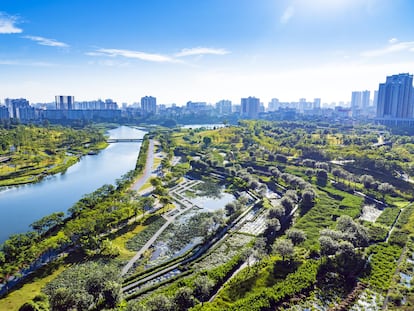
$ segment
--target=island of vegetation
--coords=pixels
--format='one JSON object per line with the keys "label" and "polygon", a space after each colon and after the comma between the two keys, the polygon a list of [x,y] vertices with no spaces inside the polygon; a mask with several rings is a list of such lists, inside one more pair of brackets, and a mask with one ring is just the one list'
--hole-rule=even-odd
{"label": "island of vegetation", "polygon": [[[118,179],[115,185],[105,185],[84,197],[69,209],[67,218],[62,212],[48,215],[32,224],[33,231],[12,236],[0,247],[1,310],[12,310],[269,310],[412,310],[414,305],[412,287],[414,272],[414,210],[412,181],[409,176],[414,173],[414,138],[393,133],[384,128],[371,125],[359,126],[305,122],[239,121],[238,125],[212,129],[155,128],[145,137],[135,169]],[[33,132],[47,130],[34,127]],[[19,148],[27,148],[23,141]],[[149,171],[152,177],[146,180]]]}
{"label": "island of vegetation", "polygon": [[7,186],[38,182],[46,176],[62,172],[78,161],[79,157],[88,154],[92,154],[96,153],[107,146],[106,140],[103,129],[97,127],[91,126],[79,129],[75,129],[70,127],[54,126],[41,126],[14,124],[10,122],[0,127],[0,186]]}

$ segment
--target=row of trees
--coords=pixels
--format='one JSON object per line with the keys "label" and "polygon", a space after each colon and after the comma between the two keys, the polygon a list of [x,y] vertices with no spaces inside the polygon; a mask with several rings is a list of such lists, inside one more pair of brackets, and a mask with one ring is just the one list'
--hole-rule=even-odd
{"label": "row of trees", "polygon": [[[65,218],[63,212],[54,213],[34,222],[31,226],[34,231],[13,235],[2,244],[0,252],[0,278],[3,283],[7,283],[11,277],[16,274],[24,268],[37,267],[40,261],[47,261],[53,256],[72,245],[88,256],[116,256],[119,252],[106,237],[109,232],[126,224],[129,219],[143,212],[147,203],[145,199],[137,198],[134,192],[127,190],[137,173],[134,169],[115,181],[115,185],[104,185],[92,193],[86,195],[69,209],[69,217]],[[140,156],[137,161],[140,161]]]}

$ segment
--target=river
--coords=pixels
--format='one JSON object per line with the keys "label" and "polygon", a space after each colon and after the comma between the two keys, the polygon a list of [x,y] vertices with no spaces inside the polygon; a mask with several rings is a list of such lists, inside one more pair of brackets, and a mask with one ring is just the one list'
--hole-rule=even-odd
{"label": "river", "polygon": [[[35,221],[54,212],[66,211],[85,194],[90,193],[105,184],[113,184],[115,180],[134,168],[135,166],[141,143],[137,142],[123,142],[111,144],[97,155],[88,155],[81,158],[79,162],[72,166],[64,173],[51,176],[38,183],[8,188],[0,190],[0,245],[12,234],[25,232],[30,229],[29,225]],[[111,138],[143,138],[146,132],[135,128],[122,126],[107,132]]]}

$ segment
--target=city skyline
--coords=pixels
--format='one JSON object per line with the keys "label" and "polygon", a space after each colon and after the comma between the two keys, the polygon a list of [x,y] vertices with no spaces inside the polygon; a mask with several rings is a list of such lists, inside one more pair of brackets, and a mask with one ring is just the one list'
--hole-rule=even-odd
{"label": "city skyline", "polygon": [[217,1],[142,2],[138,1],[76,1],[66,2],[4,0],[0,9],[0,98],[26,98],[33,102],[51,102],[56,94],[74,95],[85,100],[100,98],[112,98],[119,103],[139,102],[142,96],[149,95],[157,97],[157,103],[183,105],[190,100],[214,103],[227,98],[237,105],[243,97],[256,96],[266,105],[273,97],[284,101],[297,101],[301,98],[321,98],[323,103],[351,101],[351,92],[357,90],[378,90],[378,84],[387,76],[400,72],[414,72],[414,39],[410,32],[414,25],[410,12],[414,10],[414,3],[408,0],[317,0],[312,2],[303,0],[263,0],[254,2],[243,0]]}

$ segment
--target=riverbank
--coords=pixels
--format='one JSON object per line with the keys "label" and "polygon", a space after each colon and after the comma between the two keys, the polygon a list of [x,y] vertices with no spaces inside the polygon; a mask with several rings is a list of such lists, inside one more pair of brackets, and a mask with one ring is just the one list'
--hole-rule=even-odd
{"label": "riverbank", "polygon": [[[0,218],[8,220],[3,225],[0,234],[0,243],[4,242],[11,234],[21,233],[29,230],[29,225],[45,216],[55,212],[66,212],[79,200],[85,195],[94,191],[105,184],[115,184],[119,178],[136,167],[138,154],[141,146],[140,142],[110,144],[96,155],[82,156],[62,173],[49,175],[41,181],[19,186],[4,187],[0,193]],[[112,137],[123,138],[135,137],[142,138],[146,133],[129,127],[119,127],[118,129],[110,130],[108,134]]]}
{"label": "riverbank", "polygon": [[0,187],[11,186],[15,186],[27,184],[36,183],[41,181],[46,177],[65,172],[68,168],[77,163],[83,156],[88,155],[95,155],[108,146],[107,142],[94,145],[89,147],[85,149],[82,153],[75,155],[67,155],[63,158],[52,159],[49,161],[44,161],[46,165],[41,164],[30,169],[22,167],[19,168],[7,175],[0,174]]}
{"label": "riverbank", "polygon": [[100,150],[105,149],[108,145],[105,138],[103,129],[99,128],[88,128],[77,130],[70,128],[54,127],[50,128],[25,126],[21,125],[15,129],[5,130],[1,131],[3,137],[0,138],[2,144],[6,146],[7,153],[1,155],[2,159],[8,159],[0,162],[0,187],[13,186],[36,183],[49,176],[64,172],[70,167],[79,161],[81,157],[90,154],[97,154]]}
{"label": "riverbank", "polygon": [[[56,264],[56,270],[51,271],[50,273],[39,273],[36,271],[33,278],[22,282],[21,288],[13,291],[8,295],[0,299],[0,310],[13,310],[17,311],[20,306],[25,302],[30,300],[40,293],[40,289],[48,282],[53,279],[67,268],[71,264],[76,262],[70,261],[61,262]],[[137,160],[137,166],[148,158],[150,151],[148,148],[150,144],[147,136],[144,142]],[[143,168],[137,170],[141,175],[143,171],[150,171],[154,163],[146,163]],[[117,233],[118,229],[122,231],[123,226],[115,226],[115,230],[106,234],[117,236],[122,236],[122,233]],[[125,188],[118,183],[118,194],[123,192],[119,189],[128,189],[129,186]],[[119,144],[122,146],[132,145],[132,142],[127,144]],[[88,226],[93,222],[87,220],[86,225]],[[110,198],[109,200],[113,203],[115,199]],[[125,221],[119,221],[125,225]],[[113,150],[113,146],[109,149]],[[42,242],[38,244],[43,244]]]}

